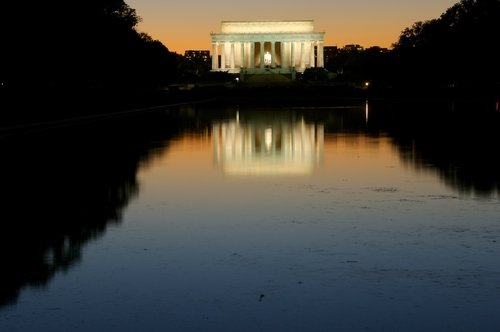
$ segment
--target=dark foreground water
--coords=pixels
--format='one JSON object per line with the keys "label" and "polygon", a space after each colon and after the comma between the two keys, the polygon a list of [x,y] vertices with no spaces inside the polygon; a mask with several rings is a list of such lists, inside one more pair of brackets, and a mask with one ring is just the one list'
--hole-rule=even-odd
{"label": "dark foreground water", "polygon": [[348,101],[315,107],[300,105],[296,107],[248,107],[209,105],[185,106],[144,115],[42,130],[1,136],[1,228],[0,331],[444,331],[500,331],[500,237],[498,105],[456,107],[455,103],[427,104]]}

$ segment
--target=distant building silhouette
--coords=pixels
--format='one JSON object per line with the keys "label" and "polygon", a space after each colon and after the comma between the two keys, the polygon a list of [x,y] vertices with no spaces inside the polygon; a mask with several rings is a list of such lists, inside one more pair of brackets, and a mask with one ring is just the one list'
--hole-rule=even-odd
{"label": "distant building silhouette", "polygon": [[324,61],[325,67],[327,67],[328,68],[330,64],[333,64],[333,62],[339,50],[337,46],[325,46],[324,49]]}
{"label": "distant building silhouette", "polygon": [[343,49],[347,51],[363,51],[364,49],[361,45],[357,44],[348,44],[344,46]]}
{"label": "distant building silhouette", "polygon": [[200,62],[204,62],[209,63],[211,58],[210,57],[210,51],[208,50],[186,50],[184,54],[185,59],[189,61]]}

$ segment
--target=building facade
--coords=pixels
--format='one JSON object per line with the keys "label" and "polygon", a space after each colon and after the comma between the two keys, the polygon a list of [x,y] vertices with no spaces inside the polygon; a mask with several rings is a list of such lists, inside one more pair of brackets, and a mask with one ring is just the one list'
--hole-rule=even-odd
{"label": "building facade", "polygon": [[231,73],[250,72],[261,72],[270,70],[282,73],[288,73],[293,71],[301,72],[310,67],[324,67],[323,45],[324,41],[324,32],[314,32],[313,20],[302,20],[298,21],[221,21],[221,33],[211,33],[212,71],[226,71]]}
{"label": "building facade", "polygon": [[209,62],[210,56],[210,51],[208,50],[186,50],[184,54],[185,59],[189,61],[202,62]]}

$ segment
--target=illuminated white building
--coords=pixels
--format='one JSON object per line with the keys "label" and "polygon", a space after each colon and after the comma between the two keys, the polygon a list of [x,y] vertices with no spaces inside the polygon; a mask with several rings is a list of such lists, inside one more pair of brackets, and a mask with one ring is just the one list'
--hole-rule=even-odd
{"label": "illuminated white building", "polygon": [[298,120],[284,119],[269,121],[261,119],[247,119],[241,122],[238,115],[234,120],[216,123],[213,124],[212,131],[215,161],[223,170],[225,174],[232,175],[306,175],[311,173],[316,165],[323,157],[324,133],[323,124],[306,123],[303,119]]}
{"label": "illuminated white building", "polygon": [[258,73],[267,69],[282,73],[287,73],[293,71],[302,72],[309,67],[324,67],[323,45],[324,41],[324,32],[314,32],[313,20],[302,20],[298,21],[221,21],[221,33],[211,33],[212,51],[212,71],[227,71],[233,73],[240,73],[241,71]]}

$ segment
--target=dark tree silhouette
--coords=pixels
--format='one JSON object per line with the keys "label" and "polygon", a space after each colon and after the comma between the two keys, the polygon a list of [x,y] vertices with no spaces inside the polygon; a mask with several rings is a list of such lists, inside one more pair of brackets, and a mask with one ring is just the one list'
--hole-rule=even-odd
{"label": "dark tree silhouette", "polygon": [[360,84],[367,81],[378,86],[387,86],[392,76],[392,53],[388,50],[376,46],[365,49],[359,49],[351,47],[340,48],[335,56],[326,68],[337,75],[335,79],[338,82],[355,83]]}
{"label": "dark tree silhouette", "polygon": [[[104,121],[87,125],[62,127],[56,130],[9,137],[0,140],[0,147],[3,152],[2,172],[8,175],[3,177],[0,193],[4,216],[0,224],[0,259],[2,266],[0,277],[0,311],[3,306],[15,303],[21,290],[27,287],[45,287],[56,273],[67,271],[80,261],[85,245],[103,235],[109,226],[121,222],[123,210],[139,192],[137,177],[138,169],[168,150],[168,141],[179,132],[178,116],[160,112],[120,118],[108,122]],[[32,165],[28,173],[21,165]]]}
{"label": "dark tree silhouette", "polygon": [[0,37],[1,48],[0,57],[0,79],[4,86],[37,87],[61,87],[98,88],[114,86],[147,86],[170,82],[175,71],[175,59],[164,45],[143,33],[136,32],[136,26],[142,19],[122,0],[107,0],[69,1],[54,0],[25,3],[21,1],[1,4]]}
{"label": "dark tree silhouette", "polygon": [[414,82],[438,86],[469,87],[478,87],[482,89],[493,88],[499,84],[500,65],[498,61],[500,53],[496,44],[500,36],[500,0],[462,0],[443,13],[439,18],[423,22],[417,22],[410,27],[403,30],[398,40],[394,45],[394,52],[399,60],[398,65],[399,81],[407,83]]}

